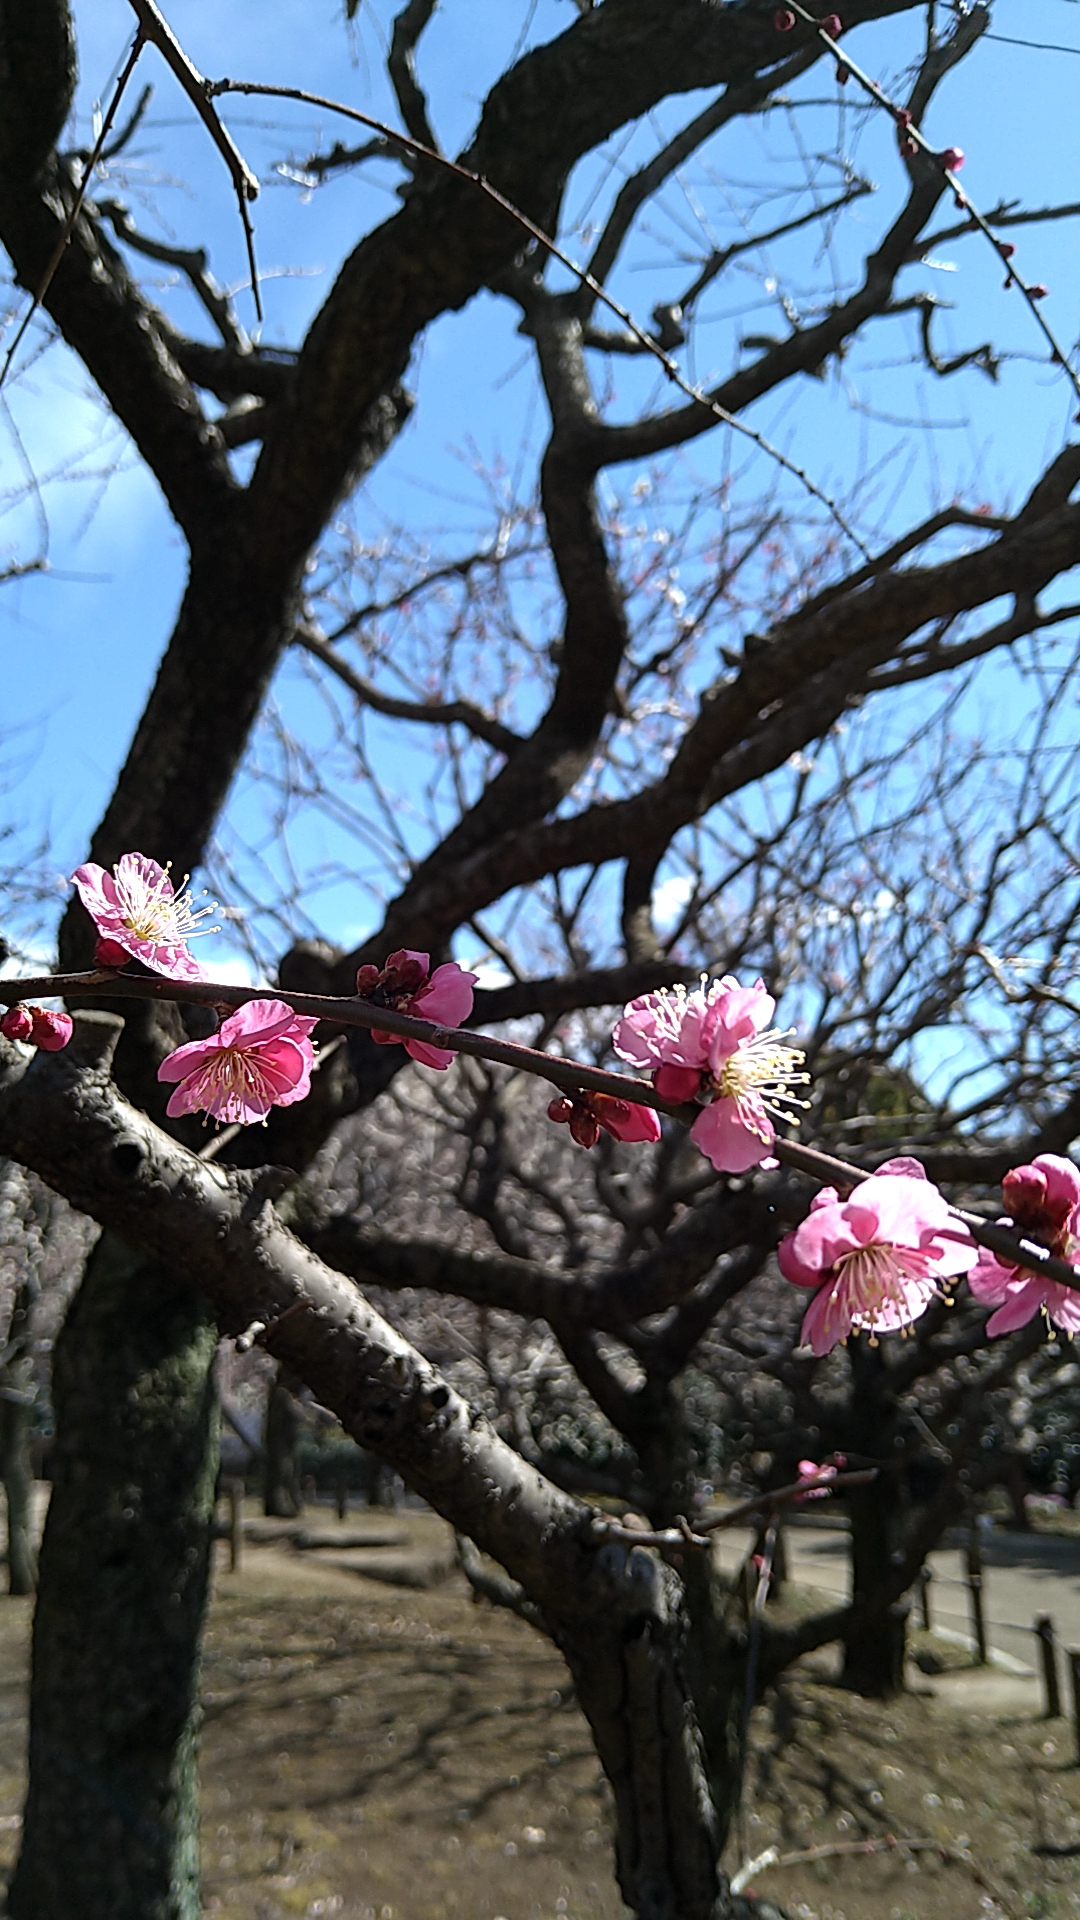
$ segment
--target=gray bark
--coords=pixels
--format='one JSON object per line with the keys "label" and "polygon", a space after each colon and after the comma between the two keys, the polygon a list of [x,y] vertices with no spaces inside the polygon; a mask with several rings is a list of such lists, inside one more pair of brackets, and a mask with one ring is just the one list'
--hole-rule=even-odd
{"label": "gray bark", "polygon": [[[32,1519],[33,1478],[30,1439],[32,1401],[28,1398],[28,1387],[15,1384],[19,1374],[12,1368],[6,1369],[8,1385],[0,1385],[0,1457],[6,1501],[6,1551],[9,1592],[14,1595],[28,1595],[36,1592],[37,1568]],[[24,1368],[19,1371],[26,1377],[30,1369]]]}
{"label": "gray bark", "polygon": [[40,1596],[35,1619],[30,1724],[31,1775],[22,1850],[8,1899],[15,1920],[192,1920],[200,1914],[197,1792],[198,1650],[206,1597],[217,1452],[217,1417],[210,1370],[217,1335],[201,1297],[153,1254],[135,1253],[106,1233],[96,1248],[56,1346],[54,1375],[57,1428],[53,1490],[42,1549]]}
{"label": "gray bark", "polygon": [[7,1341],[8,1357],[0,1369],[0,1470],[6,1497],[6,1552],[9,1593],[26,1596],[36,1591],[37,1569],[32,1510],[33,1474],[30,1439],[35,1390],[30,1318],[37,1289],[34,1277],[27,1275],[16,1289]]}
{"label": "gray bark", "polygon": [[[263,1322],[263,1345],[309,1385],[359,1444],[379,1454],[459,1530],[494,1557],[526,1592],[572,1669],[615,1799],[619,1884],[630,1907],[649,1920],[726,1920],[736,1911],[717,1863],[720,1829],[685,1662],[687,1619],[677,1575],[650,1550],[613,1540],[592,1511],[545,1481],[379,1316],[348,1281],[328,1269],[280,1223],[267,1194],[274,1181],[200,1161],[123,1100],[107,1078],[119,1022],[108,1014],[78,1014],[73,1044],[63,1054],[38,1055],[29,1066],[0,1044],[0,1148],[34,1167],[55,1187],[135,1247],[151,1272],[166,1258],[210,1303],[226,1333]],[[130,1626],[144,1641],[147,1659],[168,1660],[173,1612],[168,1597],[179,1593],[177,1670],[188,1676],[172,1704],[182,1766],[193,1764],[194,1724],[190,1681],[202,1592],[213,1463],[208,1452],[204,1502],[177,1517],[177,1562],[164,1580],[161,1568],[144,1566],[131,1520],[112,1503],[95,1516],[94,1535],[77,1552],[100,1558],[111,1537],[121,1557],[116,1607],[107,1638],[112,1660],[130,1596],[139,1593]],[[67,1730],[56,1722],[64,1686],[78,1687],[82,1672],[62,1643],[52,1646],[43,1617],[36,1661],[35,1738],[43,1744],[33,1792],[56,1794],[56,1819],[65,1838],[73,1832],[73,1813],[61,1798],[62,1765],[48,1751],[54,1738],[62,1752]],[[76,1457],[60,1463],[55,1520],[50,1516],[45,1560],[63,1555],[67,1528],[79,1528],[86,1495],[77,1495]],[[43,1920],[50,1910],[36,1889],[48,1884],[49,1863],[40,1844],[32,1860],[24,1855],[13,1890],[15,1920]],[[135,1701],[119,1687],[117,1735],[102,1756],[119,1788],[141,1731]],[[75,1333],[68,1343],[72,1385],[101,1408],[101,1382]],[[195,1909],[174,1905],[85,1909],[85,1920],[139,1914],[188,1920]],[[141,1408],[109,1395],[127,1448]],[[65,1791],[84,1809],[91,1796],[68,1753]],[[185,1399],[194,1451],[201,1445],[197,1406]],[[156,1780],[159,1807],[167,1818],[174,1781]],[[59,1642],[71,1610],[57,1605],[51,1631]],[[119,1443],[113,1473],[121,1486],[129,1469]],[[168,1698],[167,1671],[156,1674],[153,1699]],[[106,1348],[94,1357],[107,1374],[120,1362]],[[122,1312],[114,1329],[122,1352],[128,1337]],[[132,1838],[137,1858],[144,1858],[142,1830]],[[78,1914],[68,1899],[50,1911]],[[201,1374],[178,1369],[189,1388]]]}

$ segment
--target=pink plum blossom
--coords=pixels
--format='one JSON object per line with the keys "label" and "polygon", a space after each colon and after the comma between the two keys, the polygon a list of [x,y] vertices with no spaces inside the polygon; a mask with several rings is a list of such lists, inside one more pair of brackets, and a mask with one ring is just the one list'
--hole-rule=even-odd
{"label": "pink plum blossom", "polygon": [[[1010,1216],[1001,1223],[1016,1229],[1049,1253],[1071,1261],[1080,1250],[1080,1171],[1066,1158],[1046,1153],[1006,1174],[1002,1188]],[[974,1298],[997,1309],[988,1319],[986,1330],[991,1337],[1011,1332],[1030,1321],[1041,1307],[1053,1324],[1069,1334],[1080,1334],[1080,1292],[1017,1264],[1010,1264],[983,1247],[967,1281]]]}
{"label": "pink plum blossom", "polygon": [[72,876],[82,901],[98,929],[97,964],[115,966],[132,957],[153,971],[173,979],[201,980],[207,978],[205,970],[187,950],[188,939],[217,929],[200,928],[197,923],[213,912],[213,905],[195,910],[185,882],[177,893],[167,868],[138,852],[123,855],[110,873],[92,862],[80,866]]}
{"label": "pink plum blossom", "polygon": [[317,1021],[297,1014],[285,1003],[271,998],[249,1001],[227,1018],[213,1036],[181,1045],[160,1064],[158,1080],[178,1083],[165,1109],[170,1118],[203,1110],[223,1123],[247,1124],[264,1120],[272,1105],[291,1105],[308,1094],[315,1053],[309,1036]]}
{"label": "pink plum blossom", "polygon": [[701,987],[688,993],[682,986],[645,995],[629,1003],[615,1029],[612,1042],[619,1056],[642,1070],[652,1070],[657,1092],[669,1100],[697,1102],[703,1108],[691,1127],[691,1137],[718,1170],[738,1174],[766,1161],[775,1138],[775,1121],[791,1122],[790,1106],[802,1104],[792,1089],[807,1083],[800,1049],[783,1044],[787,1036],[769,1027],[776,1003],[761,981],[744,988],[731,975],[707,985],[704,975]]}
{"label": "pink plum blossom", "polygon": [[[360,967],[355,978],[357,995],[372,1004],[449,1027],[459,1026],[473,1013],[473,988],[478,976],[461,968],[456,962],[444,963],[430,973],[430,955],[425,952],[403,949],[391,954],[381,970],[370,964]],[[378,1045],[403,1044],[411,1057],[424,1064],[444,1071],[455,1057],[454,1051],[419,1040],[373,1029],[371,1037]]]}
{"label": "pink plum blossom", "polygon": [[849,1198],[842,1201],[834,1188],[824,1188],[816,1195],[806,1221],[779,1244],[778,1259],[782,1274],[796,1285],[816,1289],[802,1325],[802,1340],[819,1356],[828,1352],[857,1326],[875,1335],[911,1325],[941,1291],[941,1282],[973,1268],[979,1252],[950,1213],[947,1201],[914,1160],[899,1157],[859,1184]]}
{"label": "pink plum blossom", "polygon": [[636,1143],[659,1140],[661,1132],[659,1117],[654,1109],[601,1092],[588,1090],[556,1097],[548,1106],[548,1115],[553,1121],[568,1125],[573,1139],[583,1147],[590,1148],[597,1144],[601,1128],[620,1141]]}
{"label": "pink plum blossom", "polygon": [[[798,1480],[830,1480],[835,1478],[840,1467],[846,1465],[846,1458],[842,1455],[834,1455],[830,1462],[819,1464],[810,1459],[803,1459],[798,1462]],[[811,1486],[804,1492],[794,1496],[794,1503],[800,1504],[808,1500],[827,1497],[829,1492],[827,1486]]]}
{"label": "pink plum blossom", "polygon": [[67,1013],[35,1007],[29,1008],[32,1018],[32,1030],[30,1036],[30,1044],[44,1051],[59,1051],[67,1046],[72,1036],[73,1020]]}
{"label": "pink plum blossom", "polygon": [[33,1029],[33,1018],[30,1008],[20,1005],[16,1005],[8,1008],[0,1019],[0,1035],[11,1041],[29,1042]]}
{"label": "pink plum blossom", "polygon": [[73,1019],[64,1012],[43,1009],[37,1006],[16,1005],[8,1009],[0,1020],[0,1034],[10,1040],[19,1040],[45,1051],[59,1051],[69,1044],[73,1029]]}

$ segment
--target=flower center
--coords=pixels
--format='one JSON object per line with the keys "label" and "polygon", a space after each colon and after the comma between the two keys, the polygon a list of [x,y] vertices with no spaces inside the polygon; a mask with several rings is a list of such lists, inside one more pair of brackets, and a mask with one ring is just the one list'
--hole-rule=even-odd
{"label": "flower center", "polygon": [[763,1111],[770,1118],[786,1124],[795,1118],[787,1108],[806,1108],[809,1104],[794,1092],[795,1088],[809,1083],[810,1075],[801,1068],[805,1057],[803,1050],[785,1044],[789,1031],[768,1030],[743,1043],[723,1061],[716,1081],[714,1097],[734,1100],[745,1123],[752,1127]]}
{"label": "flower center", "polygon": [[253,1102],[267,1106],[273,1103],[277,1089],[262,1070],[257,1057],[250,1049],[227,1047],[217,1052],[204,1066],[199,1087],[207,1105],[215,1103],[219,1118],[230,1121],[242,1118],[247,1104]]}
{"label": "flower center", "polygon": [[838,1284],[856,1298],[858,1314],[872,1321],[885,1305],[905,1306],[905,1282],[928,1280],[935,1272],[934,1256],[928,1251],[897,1246],[889,1243],[872,1243],[843,1256],[836,1264]]}
{"label": "flower center", "polygon": [[187,890],[188,875],[177,892],[173,893],[167,865],[158,881],[150,883],[141,877],[133,880],[114,876],[121,917],[125,925],[136,938],[164,946],[183,945],[188,939],[220,929],[199,927],[198,923],[214,913],[216,902],[202,908],[195,908],[191,894]]}

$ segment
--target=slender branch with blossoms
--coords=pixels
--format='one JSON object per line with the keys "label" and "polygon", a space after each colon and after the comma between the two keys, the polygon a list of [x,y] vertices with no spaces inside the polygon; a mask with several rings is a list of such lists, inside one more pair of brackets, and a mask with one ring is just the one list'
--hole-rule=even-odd
{"label": "slender branch with blossoms", "polygon": [[837,79],[842,86],[853,79],[877,106],[889,114],[897,128],[902,156],[910,160],[920,152],[940,164],[959,210],[967,215],[970,226],[986,238],[1005,267],[1005,289],[1017,287],[1051,349],[1051,362],[1062,368],[1076,396],[1080,400],[1080,377],[1038,304],[1049,294],[1046,284],[1027,281],[1015,263],[1016,245],[999,237],[956,177],[966,161],[963,150],[953,145],[939,151],[914,121],[911,113],[899,105],[838,43],[843,30],[841,15],[831,13],[818,17],[794,0],[792,4],[776,9],[773,26],[783,35],[794,30],[799,22],[810,29],[825,48],[837,59]]}
{"label": "slender branch with blossoms", "polygon": [[[176,1048],[160,1065],[158,1079],[174,1087],[166,1108],[170,1117],[202,1112],[229,1126],[265,1121],[271,1107],[292,1105],[310,1092],[316,1026],[366,1028],[379,1046],[400,1042],[419,1064],[444,1072],[460,1051],[542,1077],[563,1090],[547,1111],[585,1148],[595,1145],[602,1130],[627,1143],[658,1140],[661,1112],[679,1119],[716,1170],[736,1176],[782,1162],[823,1182],[802,1225],[781,1240],[777,1255],[784,1278],[812,1292],[801,1335],[816,1355],[824,1355],[856,1329],[877,1336],[910,1327],[955,1278],[969,1274],[973,1295],[998,1309],[987,1324],[990,1335],[1014,1330],[1041,1309],[1063,1331],[1080,1331],[1080,1271],[1071,1261],[1080,1244],[1080,1172],[1067,1160],[1048,1154],[1006,1176],[1007,1220],[997,1226],[950,1204],[913,1157],[894,1158],[872,1172],[777,1135],[777,1125],[792,1123],[809,1079],[790,1034],[770,1027],[776,1003],[761,981],[745,988],[733,977],[649,993],[630,1002],[612,1033],[613,1050],[629,1063],[652,1071],[652,1081],[617,1074],[471,1031],[455,1024],[472,1016],[475,975],[449,961],[431,970],[429,954],[404,948],[357,972],[357,996],[318,996],[237,988],[209,981],[186,947],[206,909],[194,911],[157,862],[130,853],[112,871],[82,866],[73,878],[98,930],[98,968],[90,972],[0,981],[0,1036],[56,1052],[70,1039],[71,1017],[26,1002],[72,994],[165,999],[214,1008],[221,1021],[215,1033]],[[129,973],[131,961],[149,971]]]}
{"label": "slender branch with blossoms", "polygon": [[871,1484],[878,1478],[878,1468],[859,1469],[851,1472],[843,1472],[835,1465],[818,1466],[813,1461],[800,1462],[800,1477],[796,1482],[752,1496],[719,1513],[696,1518],[692,1526],[683,1518],[673,1527],[656,1529],[612,1521],[606,1522],[606,1531],[613,1537],[631,1545],[643,1545],[676,1550],[685,1546],[701,1549],[711,1548],[714,1533],[739,1526],[748,1518],[763,1513],[776,1514],[787,1506],[818,1498],[827,1498],[855,1487]]}

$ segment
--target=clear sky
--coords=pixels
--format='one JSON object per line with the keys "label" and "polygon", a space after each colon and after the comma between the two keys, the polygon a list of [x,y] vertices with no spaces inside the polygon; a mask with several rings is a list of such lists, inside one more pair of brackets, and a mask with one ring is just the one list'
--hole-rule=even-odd
{"label": "clear sky", "polygon": [[[28,849],[47,839],[57,885],[85,853],[152,680],[183,589],[184,553],[153,482],[96,401],[77,362],[36,326],[21,352],[22,377],[4,391],[0,443],[6,515],[0,519],[0,561],[47,552],[50,573],[0,588],[4,746],[9,777],[0,812]],[[929,288],[956,307],[941,317],[941,352],[991,341],[1007,355],[996,386],[974,369],[946,382],[906,365],[912,322],[878,322],[846,363],[818,383],[804,378],[754,412],[753,422],[838,493],[861,471],[861,502],[883,535],[956,496],[1001,510],[1018,503],[1041,462],[1062,443],[1077,405],[1047,366],[1035,328],[985,244],[966,238],[906,275],[904,290]],[[413,420],[366,489],[357,516],[368,532],[406,520],[436,544],[449,530],[465,538],[490,523],[485,472],[520,469],[520,493],[530,492],[543,428],[531,366],[509,305],[487,296],[436,324],[418,348],[408,379],[419,400]],[[823,103],[795,123],[783,112],[724,136],[701,166],[667,192],[613,286],[641,320],[692,275],[694,262],[744,229],[752,181],[765,184],[758,227],[784,217],[781,188],[799,186],[797,138],[819,153],[818,192],[834,190],[838,142],[880,191],[848,212],[832,238],[837,277],[847,279],[905,185],[890,132],[880,119],[859,130],[825,63],[797,91]],[[1032,209],[1080,198],[1080,0],[994,0],[993,33],[937,95],[926,131],[967,151],[964,183],[983,210],[1008,200]],[[268,343],[294,344],[329,287],[337,263],[363,230],[395,210],[395,168],[378,163],[314,189],[303,182],[302,159],[349,128],[295,104],[228,102],[224,115],[264,186],[255,210]],[[331,0],[301,7],[293,0],[172,0],[165,12],[203,71],[299,84],[393,119],[382,63],[392,5],[365,0],[351,29]],[[186,102],[151,50],[137,75],[154,83],[154,101],[113,187],[145,230],[182,245],[207,245],[218,280],[235,287],[241,319],[254,325],[239,224],[225,171]],[[441,141],[452,152],[465,141],[485,91],[517,47],[563,32],[574,17],[568,0],[444,0],[423,42],[418,63]],[[787,331],[767,256],[755,256],[706,301],[688,375],[704,383],[731,364],[741,332]],[[79,138],[85,141],[131,38],[131,13],[124,0],[76,0],[80,47]],[[569,195],[565,245],[578,257],[619,173],[701,103],[692,95],[582,167]],[[1016,235],[1028,276],[1048,283],[1047,315],[1069,348],[1076,342],[1080,284],[1076,221],[1022,228]],[[917,16],[856,31],[847,44],[871,73],[892,86],[919,49],[923,21]],[[274,695],[292,725],[316,720],[311,680],[287,660]],[[347,941],[363,930],[364,915],[332,887],[318,905],[325,932]],[[782,286],[810,285],[816,238],[777,254]],[[627,408],[658,389],[652,369],[618,365],[615,400]],[[690,459],[697,479],[717,478],[727,457],[717,436]],[[183,325],[203,327],[190,293],[178,286],[164,295]],[[335,850],[313,825],[304,855],[317,864]],[[905,433],[895,422],[926,420],[933,430]]]}

